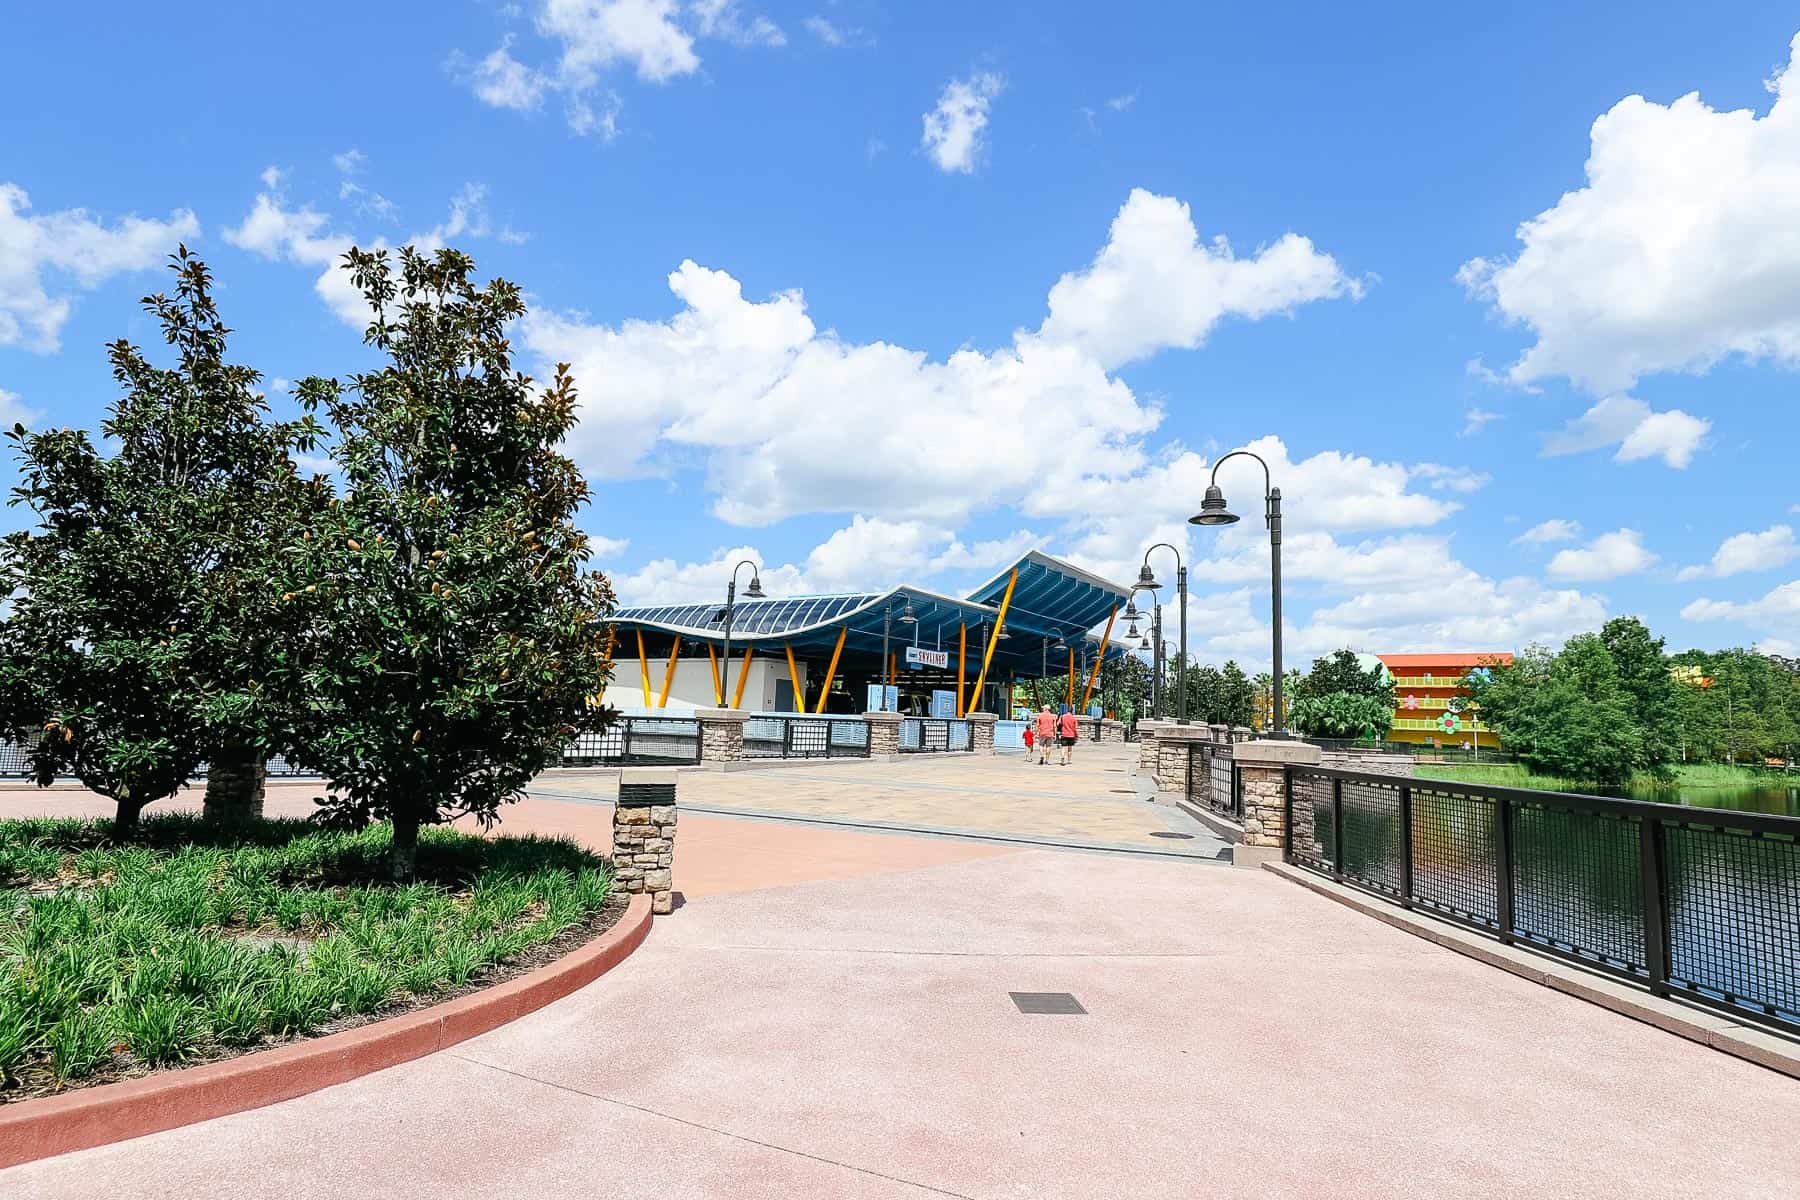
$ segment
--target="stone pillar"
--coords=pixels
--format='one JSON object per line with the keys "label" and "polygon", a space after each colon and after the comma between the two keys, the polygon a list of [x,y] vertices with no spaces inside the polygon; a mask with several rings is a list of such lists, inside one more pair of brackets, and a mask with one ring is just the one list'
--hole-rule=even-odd
{"label": "stone pillar", "polygon": [[[869,750],[871,759],[891,759],[899,755],[900,728],[903,717],[898,713],[876,711],[864,713],[864,719],[869,729]],[[989,726],[990,748],[993,727]]]}
{"label": "stone pillar", "polygon": [[623,893],[650,893],[653,913],[666,914],[672,911],[673,890],[672,883],[673,847],[676,829],[676,771],[672,768],[623,768],[614,815],[612,854],[614,887]]}
{"label": "stone pillar", "polygon": [[738,761],[744,759],[744,726],[750,715],[743,711],[702,707],[694,712],[701,729],[701,762],[706,763]]}
{"label": "stone pillar", "polygon": [[1157,763],[1154,773],[1159,790],[1182,792],[1186,789],[1190,747],[1210,742],[1211,734],[1208,726],[1200,724],[1180,724],[1171,721],[1162,723],[1157,739]]}
{"label": "stone pillar", "polygon": [[1124,744],[1125,727],[1123,723],[1110,718],[1102,718],[1100,739],[1103,743]]}
{"label": "stone pillar", "polygon": [[1232,740],[1230,726],[1222,723],[1213,723],[1208,726],[1212,739],[1216,743],[1228,743]]}
{"label": "stone pillar", "polygon": [[1146,776],[1155,774],[1158,757],[1157,739],[1159,732],[1164,725],[1172,725],[1172,722],[1166,722],[1153,718],[1140,720],[1137,724],[1137,729],[1140,748],[1139,752],[1138,773]]}
{"label": "stone pillar", "polygon": [[1257,740],[1238,744],[1232,748],[1244,790],[1244,842],[1233,848],[1234,865],[1255,867],[1282,858],[1287,832],[1285,772],[1288,766],[1317,766],[1320,760],[1320,749],[1316,745],[1296,740]]}
{"label": "stone pillar", "polygon": [[203,816],[207,821],[226,822],[260,819],[264,814],[266,763],[262,754],[250,745],[222,747],[209,764],[207,784],[203,802]]}
{"label": "stone pillar", "polygon": [[1251,740],[1255,733],[1247,726],[1233,726],[1230,730],[1230,739],[1234,742],[1243,742]]}
{"label": "stone pillar", "polygon": [[1409,778],[1414,776],[1415,768],[1413,756],[1409,754],[1389,752],[1372,749],[1349,748],[1338,750],[1322,750],[1321,763],[1324,767]]}
{"label": "stone pillar", "polygon": [[[971,735],[971,745],[973,753],[980,755],[991,755],[995,753],[995,726],[999,717],[995,714],[983,712],[972,712],[967,714]],[[896,727],[896,746],[898,737],[898,732]]]}

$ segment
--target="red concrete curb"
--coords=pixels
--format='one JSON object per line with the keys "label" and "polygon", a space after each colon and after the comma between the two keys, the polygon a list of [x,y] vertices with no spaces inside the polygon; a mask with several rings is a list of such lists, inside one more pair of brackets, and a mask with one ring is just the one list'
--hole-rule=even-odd
{"label": "red concrete curb", "polygon": [[521,1017],[579,989],[623,961],[646,937],[652,921],[649,895],[633,895],[615,927],[578,950],[518,978],[451,1001],[336,1034],[219,1062],[0,1107],[0,1168],[127,1139],[286,1100],[427,1055]]}

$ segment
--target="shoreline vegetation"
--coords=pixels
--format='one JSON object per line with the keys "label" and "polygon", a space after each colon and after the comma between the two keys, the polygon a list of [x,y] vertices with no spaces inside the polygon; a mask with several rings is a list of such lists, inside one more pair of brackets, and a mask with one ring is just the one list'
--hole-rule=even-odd
{"label": "shoreline vegetation", "polygon": [[1452,765],[1420,763],[1415,766],[1417,777],[1453,782],[1473,783],[1551,791],[1601,793],[1616,791],[1640,792],[1711,788],[1727,789],[1779,786],[1800,786],[1800,770],[1793,768],[1757,767],[1716,763],[1673,764],[1671,777],[1661,778],[1647,772],[1634,773],[1622,788],[1602,787],[1593,782],[1535,773],[1519,762],[1471,763]]}

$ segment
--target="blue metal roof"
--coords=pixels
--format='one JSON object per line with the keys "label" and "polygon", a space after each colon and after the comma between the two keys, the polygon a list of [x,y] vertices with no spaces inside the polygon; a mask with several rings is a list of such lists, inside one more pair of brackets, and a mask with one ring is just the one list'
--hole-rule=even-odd
{"label": "blue metal roof", "polygon": [[[885,623],[893,652],[911,644],[950,652],[954,663],[960,628],[967,630],[967,672],[976,673],[1013,571],[1019,574],[989,677],[1000,678],[1040,670],[1047,643],[1060,636],[1082,649],[1083,635],[1091,652],[1100,639],[1088,633],[1125,604],[1129,591],[1044,553],[1032,551],[961,600],[907,585],[884,592],[741,600],[733,608],[732,646],[792,647],[797,655],[812,657],[829,652],[845,629],[844,656],[853,659],[880,655]],[[680,634],[685,641],[723,642],[723,603],[646,606],[620,609],[611,618],[621,633],[637,628],[648,634]],[[901,608],[910,603],[917,622],[905,625],[898,619]],[[1109,646],[1108,658],[1125,653],[1121,637]]]}

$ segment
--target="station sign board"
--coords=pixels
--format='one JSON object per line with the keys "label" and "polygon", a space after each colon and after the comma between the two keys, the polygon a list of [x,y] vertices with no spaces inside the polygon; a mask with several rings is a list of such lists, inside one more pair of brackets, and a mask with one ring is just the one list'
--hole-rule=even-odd
{"label": "station sign board", "polygon": [[915,669],[927,667],[946,669],[949,664],[948,652],[910,646],[905,649],[905,662],[909,668]]}

